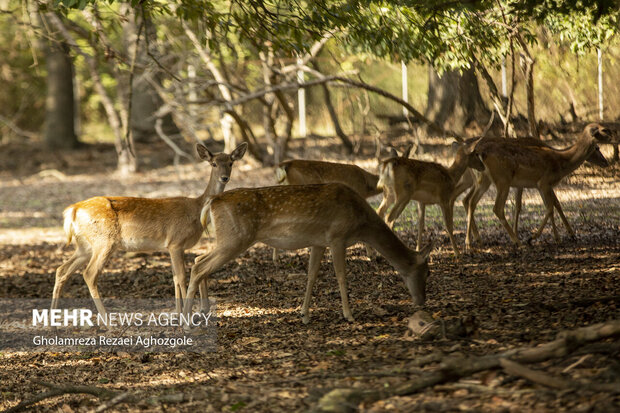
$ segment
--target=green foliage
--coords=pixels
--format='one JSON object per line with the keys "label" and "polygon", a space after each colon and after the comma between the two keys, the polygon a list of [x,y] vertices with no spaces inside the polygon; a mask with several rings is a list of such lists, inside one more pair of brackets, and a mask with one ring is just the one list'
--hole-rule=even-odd
{"label": "green foliage", "polygon": [[[132,0],[131,5],[141,7],[149,12],[175,16],[186,21],[198,21],[212,33],[208,40],[211,46],[234,33],[238,40],[258,45],[267,41],[278,51],[292,54],[306,50],[325,33],[335,33],[343,44],[353,53],[366,53],[396,61],[430,61],[440,70],[468,67],[475,56],[496,67],[507,52],[509,35],[517,29],[526,43],[532,44],[535,40],[533,29],[537,23],[548,26],[552,32],[571,43],[571,49],[579,53],[603,43],[615,34],[618,24],[618,10],[613,0],[546,0],[541,2],[512,0],[494,1],[489,0],[448,2],[399,0],[320,0],[312,1],[290,0],[257,0],[235,1],[183,0],[173,3],[150,0],[140,2]],[[66,8],[83,8],[95,0],[55,0]]]}

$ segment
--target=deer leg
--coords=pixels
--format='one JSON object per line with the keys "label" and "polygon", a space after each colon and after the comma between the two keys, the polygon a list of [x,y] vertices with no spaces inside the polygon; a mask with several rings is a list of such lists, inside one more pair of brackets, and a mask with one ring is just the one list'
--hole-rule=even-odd
{"label": "deer leg", "polygon": [[208,300],[208,288],[207,281],[209,275],[231,260],[238,256],[250,246],[250,243],[244,242],[237,244],[224,244],[218,245],[210,252],[196,258],[195,263],[192,268],[184,305],[183,312],[188,319],[192,309],[193,299],[200,287],[200,283],[204,281],[202,288],[204,291],[204,297]]}
{"label": "deer leg", "polygon": [[345,319],[350,322],[354,322],[355,321],[353,317],[349,306],[345,267],[346,263],[346,249],[344,245],[334,245],[330,247],[332,255],[333,264],[337,279],[341,296],[343,314]]}
{"label": "deer leg", "polygon": [[516,188],[515,195],[515,203],[513,215],[513,229],[514,233],[518,235],[518,228],[519,218],[522,206],[522,200],[523,188]]}
{"label": "deer leg", "polygon": [[384,188],[382,201],[377,211],[377,213],[381,218],[385,220],[385,217],[389,208],[394,202],[395,201],[394,196],[393,196],[391,191],[385,190]]}
{"label": "deer leg", "polygon": [[505,216],[505,205],[507,198],[509,194],[510,186],[507,184],[502,185],[502,184],[495,183],[497,191],[497,195],[493,210],[495,214],[504,228],[508,232],[509,236],[515,245],[520,246],[521,244],[518,238],[510,226]]}
{"label": "deer leg", "polygon": [[560,242],[560,238],[559,233],[557,229],[556,223],[555,222],[554,213],[553,211],[550,217],[553,233],[555,242],[558,243]]}
{"label": "deer leg", "polygon": [[91,253],[79,245],[73,255],[63,264],[56,271],[55,281],[51,306],[51,310],[57,308],[59,299],[63,288],[66,283],[70,278],[72,274],[87,263],[91,257]]}
{"label": "deer leg", "polygon": [[420,250],[422,243],[422,238],[424,230],[425,225],[424,220],[425,222],[425,204],[424,204],[420,202],[418,204],[418,236],[417,240],[416,251],[420,251]]}
{"label": "deer leg", "polygon": [[[466,218],[467,218],[469,206],[473,195],[475,191],[476,187],[472,187],[470,191],[466,195],[463,199],[462,202],[465,212]],[[480,242],[481,239],[476,222],[474,217],[472,217],[471,228],[472,234],[476,242]],[[466,228],[466,235],[468,231]],[[470,226],[466,224],[468,227]]]}
{"label": "deer leg", "polygon": [[93,252],[90,260],[83,274],[83,277],[88,287],[91,296],[99,313],[107,326],[107,314],[104,306],[99,294],[98,288],[97,286],[98,278],[102,271],[104,266],[113,250],[112,244],[105,244],[97,247],[93,246]]}
{"label": "deer leg", "polygon": [[478,203],[484,194],[488,189],[491,183],[490,179],[485,174],[481,174],[481,175],[470,198],[469,203],[467,210],[468,217],[467,222],[467,230],[465,244],[465,249],[469,251],[471,248],[471,239],[473,227],[476,226],[474,218],[474,213]]}
{"label": "deer leg", "polygon": [[302,314],[302,320],[304,324],[309,324],[309,307],[312,295],[312,290],[315,284],[320,267],[321,260],[324,254],[326,248],[322,247],[312,247],[310,251],[310,256],[308,268],[308,275],[307,286],[301,312]]}
{"label": "deer leg", "polygon": [[388,216],[387,223],[392,230],[396,220],[400,216],[411,198],[410,193],[408,193],[401,196],[396,196],[396,201]]}
{"label": "deer leg", "polygon": [[546,209],[546,213],[541,224],[535,233],[530,239],[531,240],[538,238],[541,234],[549,219],[553,219],[554,205],[553,196],[548,192],[553,191],[552,188],[539,187],[539,191],[545,205]]}
{"label": "deer leg", "polygon": [[273,264],[277,266],[279,262],[279,257],[278,259],[279,252],[277,248],[273,248],[272,257]]}
{"label": "deer leg", "polygon": [[185,297],[186,289],[186,277],[184,261],[184,251],[181,249],[169,249],[172,264],[174,287],[175,285],[175,309],[178,314],[180,314],[182,310],[182,301]]}
{"label": "deer leg", "polygon": [[442,210],[444,221],[445,226],[454,251],[454,253],[457,258],[460,256],[460,252],[453,234],[453,209],[455,203],[451,202],[447,204],[449,205],[443,204],[440,205]]}
{"label": "deer leg", "polygon": [[564,224],[571,237],[575,238],[575,234],[572,228],[564,214],[561,205],[554,192],[552,192],[554,201],[554,205],[558,212],[562,221]]}

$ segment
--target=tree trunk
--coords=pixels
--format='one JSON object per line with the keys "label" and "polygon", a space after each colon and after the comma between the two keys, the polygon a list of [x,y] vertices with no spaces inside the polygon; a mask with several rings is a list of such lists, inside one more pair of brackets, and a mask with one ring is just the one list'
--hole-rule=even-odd
{"label": "tree trunk", "polygon": [[532,137],[539,139],[540,135],[536,118],[535,108],[534,87],[533,70],[535,61],[528,55],[522,54],[521,57],[521,67],[525,80],[527,101],[528,123],[529,132]]}
{"label": "tree trunk", "polygon": [[450,129],[459,134],[472,127],[482,130],[490,118],[490,112],[486,107],[482,99],[473,67],[465,70],[461,74],[457,71],[447,71],[440,77],[434,69],[429,67],[429,85],[427,103],[426,116],[445,129]]}
{"label": "tree trunk", "polygon": [[73,79],[74,73],[72,61],[68,53],[68,47],[63,43],[50,42],[45,47],[47,75],[47,89],[44,140],[46,146],[50,149],[69,149],[74,148],[79,144],[75,132],[74,92]]}
{"label": "tree trunk", "polygon": [[[131,110],[129,122],[134,141],[147,142],[157,138],[157,133],[155,129],[155,120],[153,116],[163,104],[161,97],[148,80],[149,76],[161,85],[161,77],[159,73],[151,74],[146,72],[135,72],[132,83]],[[156,28],[148,17],[144,23],[136,57],[136,65],[146,67],[153,66],[151,55],[160,58],[157,48]],[[127,18],[123,26],[123,36],[124,44],[128,56],[133,56],[138,32],[138,28],[141,23],[142,16],[136,16],[136,10],[125,4]],[[167,114],[162,120],[162,129],[166,135],[174,135],[180,133],[172,118],[172,114]]]}
{"label": "tree trunk", "polygon": [[[322,83],[321,85],[324,95],[325,104],[329,114],[335,130],[337,136],[339,137],[343,144],[346,152],[349,154],[353,153],[353,145],[349,138],[344,132],[339,121],[338,116],[335,109],[332,104],[331,95],[330,91],[326,83]],[[313,62],[313,68],[320,72],[320,68],[317,62]]]}

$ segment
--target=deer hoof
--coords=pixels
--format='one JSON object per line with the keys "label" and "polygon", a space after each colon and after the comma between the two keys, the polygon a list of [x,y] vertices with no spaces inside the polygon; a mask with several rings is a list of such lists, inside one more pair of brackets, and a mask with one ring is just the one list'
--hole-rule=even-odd
{"label": "deer hoof", "polygon": [[302,319],[303,324],[309,324],[310,321],[309,316],[310,315],[304,315],[303,314]]}

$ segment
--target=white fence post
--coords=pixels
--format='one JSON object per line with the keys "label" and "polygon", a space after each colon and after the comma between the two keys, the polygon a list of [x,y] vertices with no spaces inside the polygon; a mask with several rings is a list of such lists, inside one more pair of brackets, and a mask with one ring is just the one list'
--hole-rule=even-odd
{"label": "white fence post", "polygon": [[508,98],[507,85],[507,78],[506,63],[506,59],[505,56],[502,60],[501,69],[502,89],[502,95],[504,98]]}
{"label": "white fence post", "polygon": [[[306,137],[307,133],[306,120],[306,106],[305,89],[301,87],[298,91],[298,106],[299,128],[299,133],[301,137]],[[297,79],[298,83],[303,83],[305,80],[304,71],[300,69],[297,72]],[[302,61],[300,57],[296,60],[298,65],[302,65]]]}
{"label": "white fence post", "polygon": [[[401,70],[402,92],[402,98],[404,101],[408,103],[408,75],[407,66],[405,62],[401,60]],[[403,112],[403,116],[407,117],[408,116],[408,112],[407,108],[403,106],[402,110]]]}
{"label": "white fence post", "polygon": [[599,119],[602,121],[604,117],[603,90],[603,71],[602,56],[602,52],[600,48],[597,49],[598,65],[598,99]]}

